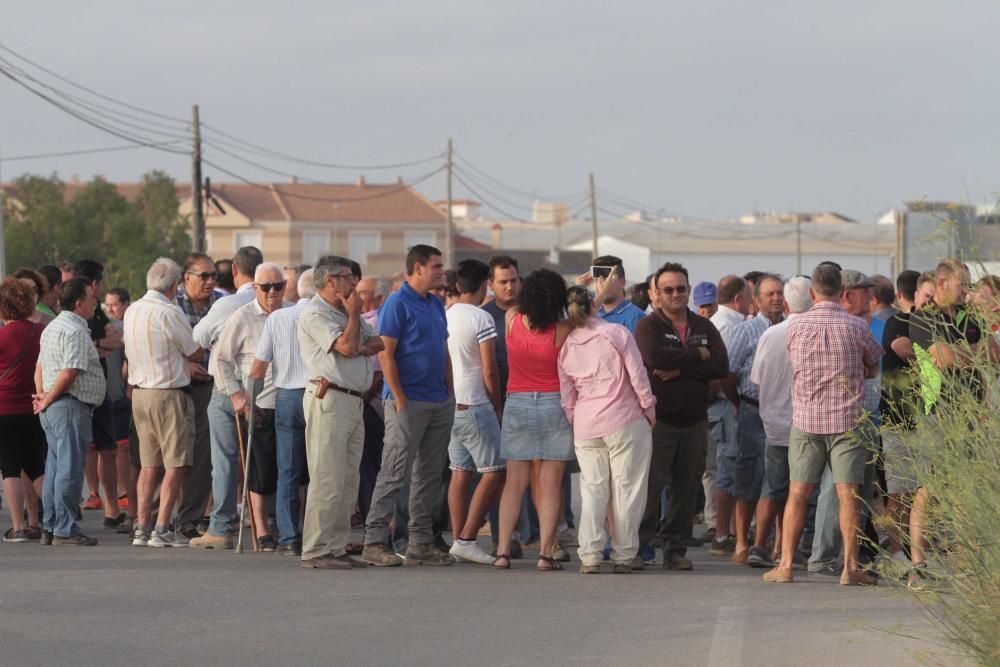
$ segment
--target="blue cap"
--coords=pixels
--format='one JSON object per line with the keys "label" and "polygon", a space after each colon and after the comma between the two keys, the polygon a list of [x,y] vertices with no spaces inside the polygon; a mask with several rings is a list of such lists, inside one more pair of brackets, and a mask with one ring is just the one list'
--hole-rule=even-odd
{"label": "blue cap", "polygon": [[694,286],[693,293],[693,302],[695,306],[701,306],[717,303],[717,294],[716,285],[707,281],[703,281]]}

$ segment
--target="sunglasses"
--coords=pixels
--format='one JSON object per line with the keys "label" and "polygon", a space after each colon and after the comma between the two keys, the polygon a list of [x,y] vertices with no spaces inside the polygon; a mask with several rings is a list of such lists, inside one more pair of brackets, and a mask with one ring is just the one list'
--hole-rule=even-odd
{"label": "sunglasses", "polygon": [[280,282],[276,283],[256,283],[256,286],[260,289],[265,292],[276,291],[280,291],[284,290],[286,286],[284,282]]}
{"label": "sunglasses", "polygon": [[685,294],[689,287],[685,285],[681,285],[676,287],[666,287],[657,289],[657,293],[661,294],[672,295],[676,292],[679,295]]}
{"label": "sunglasses", "polygon": [[217,272],[202,272],[201,273],[195,272],[187,272],[187,275],[195,276],[203,280],[216,280],[218,275]]}

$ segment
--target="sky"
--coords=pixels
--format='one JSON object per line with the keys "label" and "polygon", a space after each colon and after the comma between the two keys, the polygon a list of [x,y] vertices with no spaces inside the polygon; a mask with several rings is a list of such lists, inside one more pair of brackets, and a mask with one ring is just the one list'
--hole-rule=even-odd
{"label": "sky", "polygon": [[[442,154],[450,137],[459,158],[454,196],[482,200],[515,217],[528,217],[532,199],[569,196],[571,208],[583,207],[588,174],[593,172],[603,216],[642,207],[648,211],[728,220],[755,210],[834,210],[866,222],[907,200],[925,198],[994,204],[1000,183],[997,65],[1000,60],[1000,4],[987,0],[946,3],[927,0],[750,1],[730,0],[496,2],[428,0],[417,3],[314,1],[278,3],[253,0],[145,2],[119,1],[7,3],[0,26],[0,44],[81,85],[139,107],[186,120],[197,102],[204,124],[260,146],[314,161],[352,165],[398,164]],[[0,76],[0,158],[126,144],[78,121]],[[3,180],[29,172],[133,182],[154,167],[189,180],[190,157],[146,149],[1,163]],[[273,155],[240,153],[262,166],[306,179],[351,183],[361,174],[370,182],[418,179],[443,164],[443,159],[390,169],[336,169],[286,162]],[[240,176],[260,181],[289,180],[221,153],[218,144],[205,146],[205,158]],[[440,172],[415,186],[432,199],[444,196],[446,177]],[[83,93],[27,67],[37,78],[76,94]],[[205,167],[214,183],[235,180],[211,166]],[[206,141],[230,140],[206,129]],[[487,181],[482,171],[510,188]]]}

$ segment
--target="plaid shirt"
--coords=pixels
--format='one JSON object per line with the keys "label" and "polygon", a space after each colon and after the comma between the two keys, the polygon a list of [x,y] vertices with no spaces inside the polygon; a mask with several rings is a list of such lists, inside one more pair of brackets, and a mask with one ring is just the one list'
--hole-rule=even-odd
{"label": "plaid shirt", "polygon": [[756,317],[739,323],[730,330],[729,341],[727,348],[729,356],[729,372],[738,376],[738,392],[740,396],[759,401],[759,386],[751,380],[751,371],[757,346],[763,334],[771,324],[770,320],[760,312]]}
{"label": "plaid shirt", "polygon": [[91,339],[90,331],[87,321],[71,311],[64,310],[42,331],[40,342],[40,351],[38,362],[42,369],[42,379],[43,389],[46,393],[51,390],[60,372],[67,368],[77,369],[79,373],[66,392],[84,403],[94,406],[100,405],[105,398],[106,382],[96,348]]}
{"label": "plaid shirt", "polygon": [[180,285],[177,294],[177,303],[185,315],[192,329],[201,319],[205,317],[215,302],[220,298],[220,294],[213,290],[204,307],[199,310],[194,303]]}
{"label": "plaid shirt", "polygon": [[305,388],[311,376],[307,367],[300,353],[298,338],[298,322],[301,314],[311,299],[303,297],[293,306],[277,310],[268,317],[260,336],[254,355],[255,359],[270,363],[275,386],[281,389],[301,389]]}
{"label": "plaid shirt", "polygon": [[787,347],[793,370],[792,394],[793,424],[802,431],[814,434],[839,434],[852,430],[862,415],[865,392],[865,368],[878,362],[882,354],[882,348],[874,339],[866,322],[848,313],[837,303],[822,300],[790,323]]}

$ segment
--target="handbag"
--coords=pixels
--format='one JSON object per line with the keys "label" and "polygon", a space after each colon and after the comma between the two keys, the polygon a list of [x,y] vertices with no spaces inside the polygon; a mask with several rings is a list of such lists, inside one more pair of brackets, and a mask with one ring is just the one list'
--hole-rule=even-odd
{"label": "handbag", "polygon": [[37,324],[33,322],[31,331],[29,335],[28,340],[12,363],[0,376],[0,382],[6,379],[24,358],[31,343]]}

